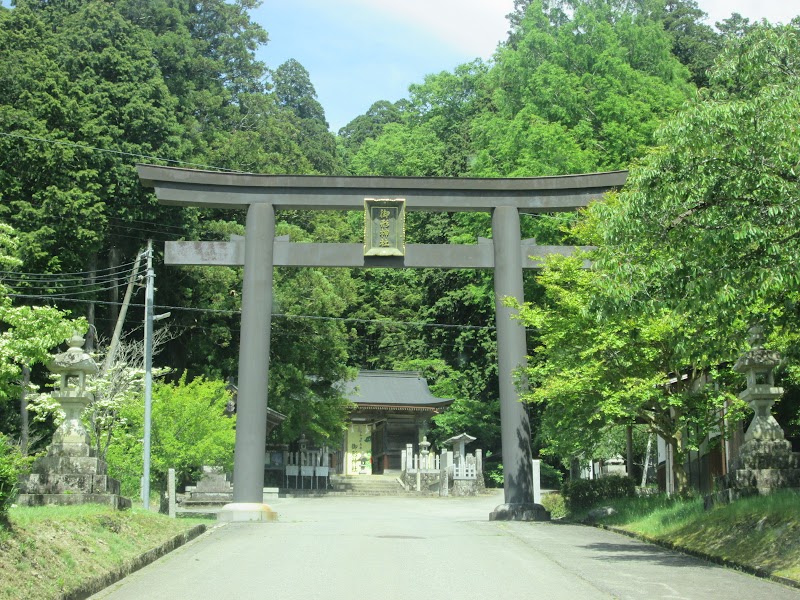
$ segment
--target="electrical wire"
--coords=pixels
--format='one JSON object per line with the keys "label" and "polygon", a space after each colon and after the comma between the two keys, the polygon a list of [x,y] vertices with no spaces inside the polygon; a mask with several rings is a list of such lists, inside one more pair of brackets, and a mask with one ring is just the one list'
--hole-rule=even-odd
{"label": "electrical wire", "polygon": [[[27,284],[33,287],[44,288],[48,287],[73,288],[91,287],[108,283],[113,283],[122,279],[128,278],[134,269],[129,270],[94,278],[88,277],[79,279],[73,278],[38,278],[12,277],[0,275],[0,281],[12,286],[23,284]],[[76,281],[81,283],[69,283]]]}
{"label": "electrical wire", "polygon": [[34,136],[12,133],[0,132],[0,136],[22,139],[30,141],[43,142],[82,149],[108,153],[123,156],[159,161],[168,163],[181,164],[211,170],[234,173],[244,173],[243,171],[185,161],[177,159],[170,159],[154,156],[101,148],[83,144],[61,140],[55,140]]}
{"label": "electrical wire", "polygon": [[66,272],[57,274],[33,273],[14,271],[0,271],[0,276],[9,275],[17,275],[35,277],[44,277],[51,276],[55,277],[68,276],[75,276],[80,279],[93,274],[101,274],[108,271],[113,271],[117,269],[122,269],[133,266],[135,264],[135,260],[114,267],[110,267],[93,271]]}
{"label": "electrical wire", "polygon": [[[433,323],[414,321],[396,321],[380,319],[366,319],[351,317],[335,317],[315,315],[300,315],[280,313],[273,313],[271,317],[290,319],[296,319],[341,322],[364,324],[373,324],[385,326],[400,326],[430,328],[469,330],[481,330],[490,331],[495,330],[496,326],[460,325],[441,323]],[[78,299],[53,295],[19,294],[10,292],[9,297],[16,298],[59,300],[89,304],[112,305],[122,306],[122,302]],[[232,316],[241,314],[240,310],[213,309],[194,307],[185,307],[162,305],[154,305],[153,309],[162,310],[217,314]],[[131,302],[128,306],[144,308],[144,304]]]}

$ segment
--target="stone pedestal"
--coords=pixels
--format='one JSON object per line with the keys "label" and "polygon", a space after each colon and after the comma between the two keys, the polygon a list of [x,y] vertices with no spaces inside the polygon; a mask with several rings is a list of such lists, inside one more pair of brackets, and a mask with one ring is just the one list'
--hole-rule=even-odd
{"label": "stone pedestal", "polygon": [[120,482],[108,476],[106,463],[97,457],[90,445],[88,435],[80,420],[80,415],[90,398],[60,395],[55,398],[61,402],[67,416],[55,433],[47,455],[34,463],[31,474],[20,478],[20,494],[16,503],[23,506],[38,506],[51,504],[68,505],[87,503],[97,503],[111,506],[116,509],[130,508],[131,500],[120,496]]}
{"label": "stone pedestal", "polygon": [[724,476],[717,480],[719,491],[707,498],[706,505],[731,502],[739,498],[754,495],[767,495],[779,489],[794,489],[800,492],[800,454],[791,452],[791,444],[786,440],[774,440],[762,441],[753,439],[742,445],[739,456],[734,462],[730,471]]}
{"label": "stone pedestal", "polygon": [[184,506],[223,506],[233,502],[233,485],[227,478],[225,473],[221,467],[217,467],[203,466],[201,479],[193,489],[187,489],[188,494],[183,503]]}
{"label": "stone pedestal", "polygon": [[519,503],[517,504],[502,504],[498,506],[489,514],[489,521],[550,521],[550,513],[540,504],[529,503],[525,504]]}
{"label": "stone pedestal", "polygon": [[278,515],[269,505],[261,503],[231,503],[224,506],[217,514],[217,520],[221,522],[272,522],[277,521]]}

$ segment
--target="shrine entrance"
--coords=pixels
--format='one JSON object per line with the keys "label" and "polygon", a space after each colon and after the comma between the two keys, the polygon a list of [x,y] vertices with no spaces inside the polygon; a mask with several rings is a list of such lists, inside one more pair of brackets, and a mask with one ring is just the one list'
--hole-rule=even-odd
{"label": "shrine entrance", "polygon": [[[166,242],[165,263],[172,265],[219,265],[244,267],[238,383],[238,411],[234,464],[234,501],[219,514],[220,520],[259,521],[275,519],[275,514],[262,500],[266,423],[273,266],[367,268],[477,268],[494,270],[494,281],[505,501],[489,517],[493,519],[539,519],[544,509],[534,504],[529,421],[514,382],[514,371],[526,364],[526,330],[513,318],[517,311],[503,304],[506,296],[523,303],[523,269],[537,268],[546,254],[571,254],[575,248],[563,246],[538,246],[534,240],[521,240],[519,213],[546,213],[576,210],[610,190],[625,184],[626,171],[553,177],[478,179],[394,177],[283,176],[222,173],[146,165],[136,167],[143,185],[154,189],[161,204],[247,211],[245,239],[226,242]],[[365,210],[365,244],[294,243],[285,237],[275,238],[275,210]],[[492,239],[479,238],[474,245],[404,244],[404,214],[413,210],[449,212],[487,212],[492,214]]]}

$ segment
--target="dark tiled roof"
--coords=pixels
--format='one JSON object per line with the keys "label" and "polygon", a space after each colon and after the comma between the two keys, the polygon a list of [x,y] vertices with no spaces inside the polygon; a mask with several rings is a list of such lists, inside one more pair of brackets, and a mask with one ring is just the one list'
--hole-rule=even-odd
{"label": "dark tiled roof", "polygon": [[432,395],[425,379],[419,372],[401,371],[360,371],[355,381],[345,382],[345,394],[355,403],[361,407],[374,407],[381,406],[402,407],[407,409],[422,408],[445,408],[452,403],[454,399],[438,398]]}

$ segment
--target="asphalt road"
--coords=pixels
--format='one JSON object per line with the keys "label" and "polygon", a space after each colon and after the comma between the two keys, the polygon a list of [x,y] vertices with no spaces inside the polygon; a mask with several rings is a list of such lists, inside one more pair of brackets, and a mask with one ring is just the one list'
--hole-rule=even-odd
{"label": "asphalt road", "polygon": [[487,513],[501,501],[499,497],[428,499],[380,497],[334,497],[302,499],[281,499],[272,504],[281,518],[274,524],[229,524],[215,529],[98,594],[93,599],[209,599],[307,599],[344,600],[375,598],[383,600],[559,599],[720,599],[776,600],[800,598],[799,591],[599,529],[553,523],[489,522]]}

